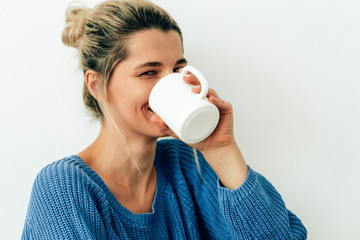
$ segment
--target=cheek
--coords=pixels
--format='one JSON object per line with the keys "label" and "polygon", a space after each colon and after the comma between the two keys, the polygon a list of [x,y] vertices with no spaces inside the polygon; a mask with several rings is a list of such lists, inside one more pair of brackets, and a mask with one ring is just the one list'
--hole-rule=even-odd
{"label": "cheek", "polygon": [[132,93],[135,95],[139,102],[146,103],[147,103],[149,99],[150,93],[152,89],[155,84],[152,80],[151,82],[147,82],[140,84],[136,87],[136,90]]}
{"label": "cheek", "polygon": [[142,88],[133,88],[131,89],[126,89],[112,92],[112,97],[108,100],[112,102],[111,106],[112,105],[113,105],[121,111],[125,111],[129,113],[129,111],[137,111],[137,110],[142,108],[148,104],[148,99],[150,94],[151,88],[150,89]]}
{"label": "cheek", "polygon": [[115,84],[111,85],[109,85],[108,92],[108,100],[110,108],[112,108],[112,111],[121,111],[119,112],[127,111],[126,109],[130,104],[131,106],[131,95],[132,97],[131,90],[129,89],[127,90],[123,87],[115,86]]}
{"label": "cheek", "polygon": [[149,80],[145,81],[133,81],[132,84],[110,83],[108,90],[108,97],[110,105],[114,105],[118,108],[140,108],[149,103],[148,102],[149,96],[152,89],[156,82]]}

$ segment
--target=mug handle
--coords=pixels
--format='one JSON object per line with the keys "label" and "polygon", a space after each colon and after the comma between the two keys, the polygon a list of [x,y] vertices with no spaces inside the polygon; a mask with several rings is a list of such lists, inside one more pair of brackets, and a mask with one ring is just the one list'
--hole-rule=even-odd
{"label": "mug handle", "polygon": [[188,71],[195,75],[200,82],[201,86],[201,92],[197,95],[201,98],[207,97],[206,96],[208,92],[208,83],[206,79],[200,71],[195,68],[191,66],[185,66],[182,70],[180,74],[181,80],[185,76]]}

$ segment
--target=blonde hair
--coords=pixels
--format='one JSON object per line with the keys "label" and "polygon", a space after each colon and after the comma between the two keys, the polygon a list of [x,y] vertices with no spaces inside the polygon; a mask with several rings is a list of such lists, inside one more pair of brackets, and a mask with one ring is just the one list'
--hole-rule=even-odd
{"label": "blonde hair", "polygon": [[[116,132],[122,145],[127,152],[131,160],[141,173],[136,163],[133,161],[124,137],[121,133],[109,110],[107,95],[107,87],[110,80],[111,74],[117,63],[127,58],[128,54],[127,45],[127,40],[136,32],[155,28],[166,32],[171,30],[175,30],[179,33],[182,43],[182,34],[178,25],[175,21],[165,10],[149,1],[145,0],[110,0],[99,4],[92,9],[84,7],[69,7],[66,12],[66,25],[62,35],[62,40],[65,45],[79,49],[81,67],[84,73],[90,69],[95,71],[101,75],[101,81],[97,92],[99,100],[98,102],[89,91],[85,81],[83,87],[83,100],[87,108],[94,116],[103,120],[105,116]],[[194,150],[195,160],[198,167],[197,155]]]}
{"label": "blonde hair", "polygon": [[[123,60],[128,56],[127,45],[127,39],[133,34],[139,31],[156,28],[165,31],[173,30],[177,31],[182,39],[182,33],[176,22],[172,18],[165,10],[154,4],[149,1],[143,0],[111,0],[98,4],[94,9],[74,7],[69,7],[66,12],[66,25],[62,35],[62,40],[65,45],[79,49],[81,66],[84,72],[91,69],[99,73],[102,78],[102,83],[100,89],[103,93],[103,97],[107,98],[106,88],[108,85],[111,74],[116,64]],[[86,106],[94,116],[102,118],[104,109],[100,107],[99,103],[90,93],[84,81],[83,92],[83,99]]]}

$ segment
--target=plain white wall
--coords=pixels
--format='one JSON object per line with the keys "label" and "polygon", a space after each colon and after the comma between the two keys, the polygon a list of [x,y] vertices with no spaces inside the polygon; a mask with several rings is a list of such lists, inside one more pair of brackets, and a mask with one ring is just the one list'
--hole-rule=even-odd
{"label": "plain white wall", "polygon": [[[169,11],[182,27],[184,33],[185,55],[190,64],[200,69],[220,96],[232,103],[235,111],[235,132],[238,143],[249,165],[269,179],[283,196],[288,208],[298,215],[307,227],[310,239],[359,239],[360,213],[360,93],[360,3],[356,0],[307,0],[303,1],[275,0],[228,1],[190,0],[175,1],[158,0],[154,1]],[[22,230],[33,181],[37,174],[45,165],[68,155],[77,153],[93,141],[99,131],[99,125],[88,116],[82,103],[82,77],[75,50],[62,45],[60,36],[64,26],[64,12],[70,1],[20,0],[3,2],[0,11],[0,68],[1,72],[0,99],[1,104],[0,141],[1,158],[0,179],[1,188],[0,209],[0,239],[19,239]],[[98,1],[83,1],[92,8]]]}

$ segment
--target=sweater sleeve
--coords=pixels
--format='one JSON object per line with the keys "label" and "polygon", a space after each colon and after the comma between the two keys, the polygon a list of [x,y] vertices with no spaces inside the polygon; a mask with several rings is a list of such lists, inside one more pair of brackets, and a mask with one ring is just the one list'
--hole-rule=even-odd
{"label": "sweater sleeve", "polygon": [[245,181],[239,188],[234,190],[228,189],[222,186],[218,179],[218,187],[220,202],[220,207],[228,224],[233,239],[306,239],[307,235],[307,231],[301,221],[290,211],[286,209],[283,199],[269,181],[248,166],[248,175]]}
{"label": "sweater sleeve", "polygon": [[34,182],[22,235],[22,239],[106,239],[106,233],[104,225],[95,203],[97,195],[91,195],[92,188],[87,177],[77,168],[71,165],[67,162],[58,161],[44,168],[38,175]]}

